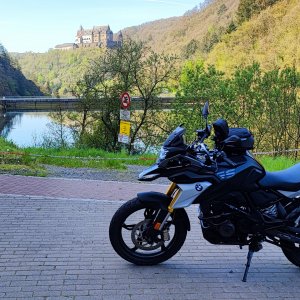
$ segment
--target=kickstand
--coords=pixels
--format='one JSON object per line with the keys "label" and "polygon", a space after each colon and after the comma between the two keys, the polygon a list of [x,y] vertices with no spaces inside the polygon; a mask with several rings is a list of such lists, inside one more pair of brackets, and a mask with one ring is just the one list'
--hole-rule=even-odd
{"label": "kickstand", "polygon": [[245,282],[247,281],[247,277],[248,273],[251,263],[251,262],[254,252],[257,252],[261,250],[262,248],[262,246],[260,242],[256,240],[252,240],[249,245],[249,249],[247,257],[247,261],[245,270],[244,275],[242,281]]}

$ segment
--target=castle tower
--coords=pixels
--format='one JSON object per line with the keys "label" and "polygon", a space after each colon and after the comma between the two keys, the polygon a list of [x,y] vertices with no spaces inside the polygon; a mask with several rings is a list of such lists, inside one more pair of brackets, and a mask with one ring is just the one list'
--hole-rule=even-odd
{"label": "castle tower", "polygon": [[77,32],[75,42],[77,44],[82,44],[83,42],[83,41],[82,37],[84,33],[84,29],[82,25],[80,25],[79,30]]}
{"label": "castle tower", "polygon": [[121,29],[118,34],[117,40],[118,46],[122,46],[123,42],[123,35]]}

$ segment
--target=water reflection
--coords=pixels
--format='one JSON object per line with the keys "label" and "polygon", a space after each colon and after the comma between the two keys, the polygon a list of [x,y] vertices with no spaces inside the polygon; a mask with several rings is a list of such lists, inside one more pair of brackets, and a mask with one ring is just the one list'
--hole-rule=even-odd
{"label": "water reflection", "polygon": [[[20,147],[38,146],[42,144],[45,137],[51,137],[52,132],[53,128],[53,121],[50,116],[48,112],[24,112],[20,113],[12,112],[8,112],[4,114],[2,112],[0,115],[0,135],[13,142]],[[69,143],[73,142],[72,134],[71,130],[65,127],[65,132]]]}

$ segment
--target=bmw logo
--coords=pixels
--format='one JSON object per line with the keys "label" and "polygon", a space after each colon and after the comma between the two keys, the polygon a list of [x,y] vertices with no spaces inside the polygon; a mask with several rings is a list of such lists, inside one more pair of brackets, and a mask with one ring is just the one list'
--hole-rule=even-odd
{"label": "bmw logo", "polygon": [[199,192],[203,190],[203,186],[201,184],[198,183],[195,185],[195,189]]}

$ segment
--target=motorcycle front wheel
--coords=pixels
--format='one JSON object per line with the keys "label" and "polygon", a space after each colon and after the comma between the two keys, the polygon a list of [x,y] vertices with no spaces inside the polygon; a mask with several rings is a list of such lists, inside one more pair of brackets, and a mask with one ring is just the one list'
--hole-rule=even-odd
{"label": "motorcycle front wheel", "polygon": [[121,206],[114,215],[111,221],[109,231],[110,241],[115,251],[124,259],[137,265],[154,265],[167,260],[176,254],[181,248],[185,241],[187,233],[187,228],[181,223],[176,221],[172,213],[161,231],[155,230],[153,226],[154,221],[159,212],[160,208],[155,207],[154,203],[143,203],[138,198],[134,198]]}

